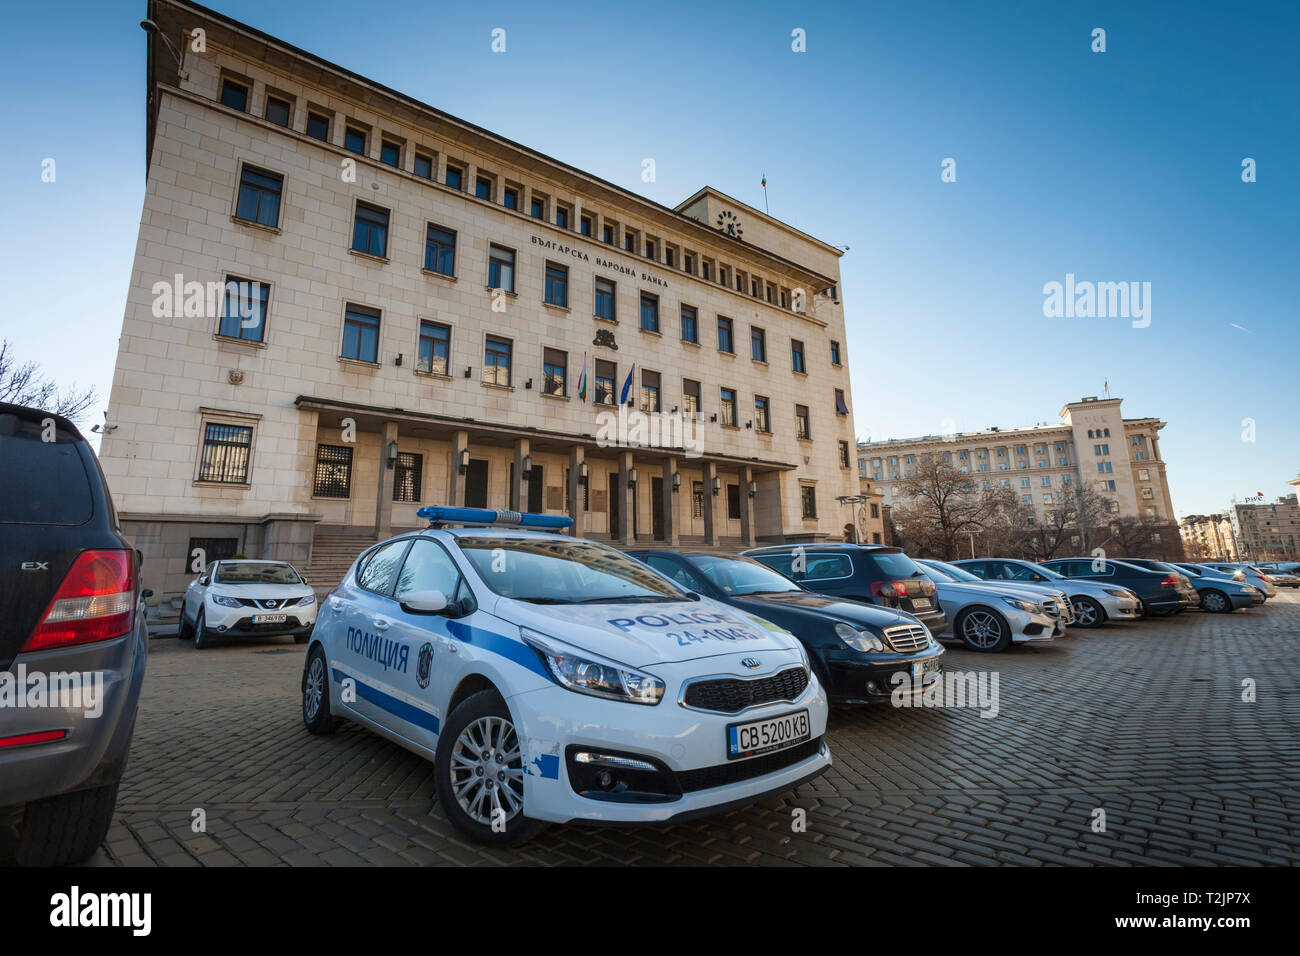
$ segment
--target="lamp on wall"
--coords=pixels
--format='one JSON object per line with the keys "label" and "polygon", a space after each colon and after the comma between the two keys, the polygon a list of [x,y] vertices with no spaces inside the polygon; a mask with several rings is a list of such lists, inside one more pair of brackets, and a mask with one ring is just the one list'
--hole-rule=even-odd
{"label": "lamp on wall", "polygon": [[531,458],[529,455],[525,455],[522,460],[522,477],[526,480],[530,478],[532,467]]}
{"label": "lamp on wall", "polygon": [[467,379],[471,377],[472,371],[472,366],[467,366],[462,376]]}
{"label": "lamp on wall", "polygon": [[721,486],[720,477],[715,476],[712,481],[712,494],[715,496],[719,495]]}
{"label": "lamp on wall", "polygon": [[637,469],[634,467],[628,470],[628,484],[631,486],[635,486],[637,482]]}
{"label": "lamp on wall", "polygon": [[579,463],[578,470],[578,480],[581,485],[586,485],[588,476],[588,468],[587,463],[584,461]]}
{"label": "lamp on wall", "polygon": [[674,472],[672,478],[671,487],[672,493],[679,493],[681,482],[681,477],[680,473]]}
{"label": "lamp on wall", "polygon": [[756,481],[752,480],[748,484],[748,494],[750,498],[756,497],[757,487]]}
{"label": "lamp on wall", "polygon": [[467,447],[460,452],[460,459],[458,467],[459,474],[464,475],[467,473],[470,461],[470,454]]}
{"label": "lamp on wall", "polygon": [[391,440],[387,446],[387,469],[393,469],[397,460],[399,451],[397,440]]}

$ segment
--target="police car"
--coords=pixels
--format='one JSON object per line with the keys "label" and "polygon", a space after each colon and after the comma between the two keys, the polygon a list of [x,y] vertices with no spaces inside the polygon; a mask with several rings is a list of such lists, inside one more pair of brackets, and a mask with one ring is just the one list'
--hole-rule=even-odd
{"label": "police car", "polygon": [[689,592],[652,569],[609,546],[556,533],[571,523],[567,517],[427,506],[418,512],[430,529],[395,537],[365,551],[322,605],[307,654],[302,684],[302,714],[308,731],[326,734],[340,717],[352,720],[433,761],[438,799],[452,823],[477,840],[511,845],[525,842],[549,822],[636,823],[686,819],[753,802],[765,794],[784,792],[824,772],[832,760],[824,740],[828,703],[798,639],[772,623]]}

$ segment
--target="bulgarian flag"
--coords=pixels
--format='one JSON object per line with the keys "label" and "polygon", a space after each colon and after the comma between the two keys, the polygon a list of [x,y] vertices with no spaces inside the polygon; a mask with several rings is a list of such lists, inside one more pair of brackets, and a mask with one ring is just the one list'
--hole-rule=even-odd
{"label": "bulgarian flag", "polygon": [[761,184],[762,188],[766,189],[766,178],[764,173],[762,177]]}
{"label": "bulgarian flag", "polygon": [[581,401],[585,403],[587,392],[587,372],[586,367],[587,357],[585,352],[584,354],[583,364],[578,385],[578,390],[577,394]]}

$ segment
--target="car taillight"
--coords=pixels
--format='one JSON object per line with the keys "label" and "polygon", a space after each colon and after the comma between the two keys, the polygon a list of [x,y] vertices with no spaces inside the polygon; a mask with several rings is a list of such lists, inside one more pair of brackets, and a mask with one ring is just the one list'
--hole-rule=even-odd
{"label": "car taillight", "polygon": [[893,598],[906,597],[909,593],[909,581],[888,581],[872,582],[871,587],[873,594],[884,597]]}
{"label": "car taillight", "polygon": [[1162,580],[1161,585],[1163,587],[1177,587],[1177,580],[1173,575],[1168,575]]}
{"label": "car taillight", "polygon": [[37,651],[101,641],[117,637],[131,630],[135,611],[135,577],[133,553],[125,550],[96,550],[83,552],[69,570],[44,615],[23,646],[23,651]]}
{"label": "car taillight", "polygon": [[1263,574],[1260,575],[1262,581],[1265,583],[1272,583],[1272,579],[1270,576]]}

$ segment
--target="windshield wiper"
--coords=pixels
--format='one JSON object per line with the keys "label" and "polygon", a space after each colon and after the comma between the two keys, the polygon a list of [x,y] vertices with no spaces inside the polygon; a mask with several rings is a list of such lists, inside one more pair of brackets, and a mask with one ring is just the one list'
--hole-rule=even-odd
{"label": "windshield wiper", "polygon": [[664,595],[629,595],[625,596],[611,596],[585,599],[565,603],[584,604],[611,603],[636,603],[659,602],[669,602],[679,600],[685,600],[685,598],[677,598]]}
{"label": "windshield wiper", "polygon": [[512,599],[531,603],[544,604],[569,604],[574,602],[558,598],[546,596],[513,596]]}

